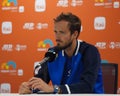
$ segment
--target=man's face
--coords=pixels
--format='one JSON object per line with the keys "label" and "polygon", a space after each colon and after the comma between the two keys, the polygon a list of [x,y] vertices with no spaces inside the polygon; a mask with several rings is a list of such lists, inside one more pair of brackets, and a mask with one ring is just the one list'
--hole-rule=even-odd
{"label": "man's face", "polygon": [[73,33],[72,36],[68,27],[68,22],[64,21],[59,21],[61,22],[54,23],[54,29],[56,42],[58,47],[62,49],[65,49],[69,47],[69,45],[70,47],[73,41]]}

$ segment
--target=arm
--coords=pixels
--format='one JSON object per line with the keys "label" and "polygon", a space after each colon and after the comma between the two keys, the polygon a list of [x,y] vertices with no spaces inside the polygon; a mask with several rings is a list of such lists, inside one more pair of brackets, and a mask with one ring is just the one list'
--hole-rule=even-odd
{"label": "arm", "polygon": [[[20,85],[19,90],[19,94],[28,94],[32,93],[32,89],[34,88],[37,89],[41,89],[41,87],[45,89],[47,88],[45,87],[48,87],[48,91],[53,89],[51,87],[50,88],[48,84],[50,80],[47,67],[47,64],[42,64],[42,66],[38,67],[41,69],[37,71],[39,72],[33,76],[35,77],[32,77],[28,82],[24,82]],[[34,90],[34,92],[37,92],[39,90]],[[40,86],[39,88],[39,81],[40,83],[41,81]],[[38,86],[34,85],[37,84]],[[36,69],[35,69],[36,71],[38,70]]]}
{"label": "arm", "polygon": [[47,63],[42,64],[40,67],[39,65],[39,69],[35,68],[34,72],[35,73],[36,70],[38,70],[37,74],[34,74],[34,76],[35,77],[40,78],[47,83],[49,83],[50,79],[48,71],[48,68]]}

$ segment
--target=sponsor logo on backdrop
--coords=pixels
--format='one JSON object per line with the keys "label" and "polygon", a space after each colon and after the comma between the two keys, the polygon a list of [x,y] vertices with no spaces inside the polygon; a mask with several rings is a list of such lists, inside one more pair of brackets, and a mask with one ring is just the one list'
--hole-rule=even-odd
{"label": "sponsor logo on backdrop", "polygon": [[120,2],[116,1],[115,1],[113,5],[113,8],[120,8]]}
{"label": "sponsor logo on backdrop", "polygon": [[6,22],[2,22],[2,34],[11,34],[12,32],[12,22],[8,21],[4,21]]}
{"label": "sponsor logo on backdrop", "polygon": [[44,12],[46,9],[46,0],[35,0],[35,12]]}
{"label": "sponsor logo on backdrop", "polygon": [[27,45],[23,45],[17,44],[16,45],[10,44],[3,44],[2,49],[2,51],[10,51],[8,52],[13,51],[25,51],[27,49]]}
{"label": "sponsor logo on backdrop", "polygon": [[106,44],[107,46],[106,42],[98,42],[94,45],[100,49],[106,49]]}
{"label": "sponsor logo on backdrop", "polygon": [[30,23],[26,23],[23,25],[23,29],[30,30],[34,30],[34,23],[32,22],[28,22]]}
{"label": "sponsor logo on backdrop", "polygon": [[0,68],[0,74],[9,75],[15,75],[22,76],[23,74],[23,69],[17,69],[17,66],[15,62],[13,61],[7,61],[9,62],[5,62],[1,63]]}
{"label": "sponsor logo on backdrop", "polygon": [[2,49],[2,51],[13,51],[13,44],[3,44]]}
{"label": "sponsor logo on backdrop", "polygon": [[120,49],[120,42],[110,42],[109,44],[109,48],[112,49]]}
{"label": "sponsor logo on backdrop", "polygon": [[18,4],[17,0],[3,0],[2,2],[2,6],[9,6],[14,5],[12,6],[17,6],[17,2]]}
{"label": "sponsor logo on backdrop", "polygon": [[68,7],[68,0],[58,0],[57,5],[59,7]]}
{"label": "sponsor logo on backdrop", "polygon": [[120,2],[115,0],[95,0],[94,6],[100,6],[106,8],[120,8],[120,3],[119,5]]}
{"label": "sponsor logo on backdrop", "polygon": [[23,76],[23,69],[18,69],[18,76]]}
{"label": "sponsor logo on backdrop", "polygon": [[23,13],[24,11],[24,6],[19,6],[19,13]]}
{"label": "sponsor logo on backdrop", "polygon": [[24,6],[18,6],[18,0],[3,0],[2,3],[2,10],[4,11],[8,11],[9,10],[13,12],[17,12],[17,11],[21,13],[24,12]]}
{"label": "sponsor logo on backdrop", "polygon": [[109,49],[107,48],[112,49],[120,49],[120,42],[115,42],[111,41],[113,42],[96,42],[95,46],[99,48],[100,49]]}
{"label": "sponsor logo on backdrop", "polygon": [[13,61],[7,61],[9,62],[4,62],[1,64],[1,68],[0,72],[3,73],[8,73],[12,75],[16,75],[16,63]]}
{"label": "sponsor logo on backdrop", "polygon": [[26,22],[28,23],[24,23],[23,28],[23,29],[28,30],[32,30],[36,29],[40,30],[43,29],[47,29],[48,28],[48,24],[46,23],[37,23],[36,25],[32,22]]}
{"label": "sponsor logo on backdrop", "polygon": [[73,6],[71,7],[81,6],[83,4],[83,0],[70,0],[72,1],[66,0],[58,0],[57,5],[59,7],[66,7]]}
{"label": "sponsor logo on backdrop", "polygon": [[81,6],[83,4],[83,0],[72,0],[71,2],[71,6],[76,7],[77,6]]}
{"label": "sponsor logo on backdrop", "polygon": [[105,30],[106,26],[106,18],[104,17],[95,17],[94,22],[94,29],[97,30]]}
{"label": "sponsor logo on backdrop", "polygon": [[46,23],[37,23],[36,28],[39,30],[43,29],[47,29],[48,28],[48,24]]}
{"label": "sponsor logo on backdrop", "polygon": [[45,41],[39,41],[37,47],[38,45],[37,51],[47,51],[49,47],[53,47],[53,43],[52,40],[48,39],[43,40]]}
{"label": "sponsor logo on backdrop", "polygon": [[27,49],[27,45],[24,45],[16,44],[15,49],[17,51],[25,51]]}
{"label": "sponsor logo on backdrop", "polygon": [[0,92],[3,93],[11,93],[11,84],[9,83],[1,83],[0,88]]}
{"label": "sponsor logo on backdrop", "polygon": [[112,5],[112,0],[95,0],[95,4],[93,5],[97,6],[101,6],[109,8],[110,7],[111,9]]}

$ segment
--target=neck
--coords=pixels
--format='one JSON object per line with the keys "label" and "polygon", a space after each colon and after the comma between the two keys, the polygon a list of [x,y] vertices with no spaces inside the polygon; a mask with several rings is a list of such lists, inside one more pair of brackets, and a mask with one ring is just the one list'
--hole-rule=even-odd
{"label": "neck", "polygon": [[74,40],[69,48],[65,49],[65,52],[69,58],[70,57],[73,55],[77,45],[77,40]]}

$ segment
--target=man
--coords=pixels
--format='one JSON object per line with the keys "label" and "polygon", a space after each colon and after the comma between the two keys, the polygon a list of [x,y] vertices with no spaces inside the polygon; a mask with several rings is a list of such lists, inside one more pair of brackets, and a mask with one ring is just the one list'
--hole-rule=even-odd
{"label": "man", "polygon": [[[58,17],[54,19],[54,26],[55,38],[57,43],[57,47],[62,50],[58,51],[58,55],[54,61],[52,62],[48,62],[44,64],[42,64],[38,74],[33,77],[27,82],[22,83],[20,87],[19,92],[20,94],[31,93],[33,89],[38,91],[39,90],[42,92],[49,92],[65,94],[78,93],[104,93],[103,88],[102,75],[100,61],[101,63],[100,55],[96,47],[83,41],[77,39],[80,33],[81,26],[81,22],[79,18],[75,15],[71,13],[61,13]],[[52,85],[48,84],[51,79]]]}

